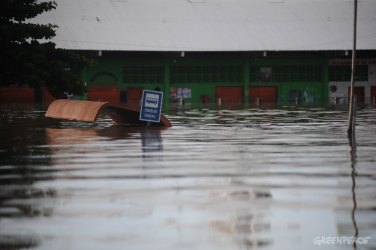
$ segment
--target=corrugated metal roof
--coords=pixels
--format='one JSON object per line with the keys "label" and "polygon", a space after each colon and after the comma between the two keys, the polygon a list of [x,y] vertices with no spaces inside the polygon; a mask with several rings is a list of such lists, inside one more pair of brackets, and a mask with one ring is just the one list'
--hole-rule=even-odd
{"label": "corrugated metal roof", "polygon": [[[80,50],[150,51],[280,51],[303,50],[346,50],[352,48],[353,0],[55,0],[58,5],[57,9],[43,14],[37,17],[36,21],[40,23],[53,23],[58,25],[57,36],[52,40],[61,48]],[[376,0],[360,0],[358,6],[358,49],[376,49]]]}

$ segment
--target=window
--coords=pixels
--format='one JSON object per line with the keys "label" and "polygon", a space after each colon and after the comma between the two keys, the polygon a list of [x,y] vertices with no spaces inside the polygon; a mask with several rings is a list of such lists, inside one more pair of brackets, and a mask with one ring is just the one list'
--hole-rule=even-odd
{"label": "window", "polygon": [[260,80],[263,82],[270,82],[272,79],[272,68],[270,67],[261,67],[260,70]]}
{"label": "window", "polygon": [[163,82],[163,67],[155,66],[125,66],[123,70],[123,78],[125,83],[159,83]]}
{"label": "window", "polygon": [[310,81],[321,81],[322,77],[322,67],[318,65],[279,65],[275,66],[252,66],[250,69],[250,81],[257,82],[271,82],[269,81],[278,82],[287,82]]}
{"label": "window", "polygon": [[[351,65],[334,65],[329,67],[329,81],[350,81],[351,79]],[[355,80],[360,81],[368,81],[368,65],[357,65],[356,68],[356,75]]]}
{"label": "window", "polygon": [[242,70],[241,66],[176,66],[171,68],[171,83],[199,83],[222,82],[242,82]]}

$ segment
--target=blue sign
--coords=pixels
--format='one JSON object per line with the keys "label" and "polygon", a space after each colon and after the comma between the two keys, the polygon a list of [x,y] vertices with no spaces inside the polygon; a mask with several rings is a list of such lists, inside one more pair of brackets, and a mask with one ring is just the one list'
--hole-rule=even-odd
{"label": "blue sign", "polygon": [[163,97],[163,92],[157,91],[144,90],[143,92],[141,106],[140,115],[139,119],[143,121],[154,122],[158,123],[160,121],[162,105]]}

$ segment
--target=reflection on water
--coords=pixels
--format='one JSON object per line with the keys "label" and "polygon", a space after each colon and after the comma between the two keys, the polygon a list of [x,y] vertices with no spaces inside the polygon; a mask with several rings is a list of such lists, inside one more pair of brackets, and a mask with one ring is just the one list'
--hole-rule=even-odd
{"label": "reflection on water", "polygon": [[[250,109],[227,110],[193,109],[171,112],[168,116],[174,126],[168,129],[122,127],[112,125],[110,120],[104,117],[94,124],[46,120],[41,111],[0,111],[0,249],[256,249],[374,249],[376,245],[376,201],[375,197],[376,125],[376,109],[358,110],[356,144],[349,146],[347,135],[347,112],[338,110],[308,109],[272,109],[268,110]],[[367,244],[321,245],[314,244],[315,237],[354,236],[371,237]]]}
{"label": "reflection on water", "polygon": [[[352,131],[354,131],[350,134],[348,134],[350,150],[351,171],[351,175],[352,185],[351,189],[352,193],[352,197],[353,205],[351,213],[351,217],[354,230],[354,232],[353,236],[358,239],[359,233],[359,229],[356,222],[356,215],[355,217],[357,207],[356,194],[356,168],[355,170],[356,164],[356,147],[357,149],[356,142],[356,133],[355,129],[356,129],[353,122]],[[357,243],[355,240],[353,243],[353,248],[356,249],[357,247]],[[354,117],[356,117],[356,114],[354,114]]]}

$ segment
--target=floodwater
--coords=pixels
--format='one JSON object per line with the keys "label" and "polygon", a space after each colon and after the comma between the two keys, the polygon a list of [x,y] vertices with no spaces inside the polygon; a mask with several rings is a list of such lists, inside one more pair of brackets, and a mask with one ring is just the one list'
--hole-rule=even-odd
{"label": "floodwater", "polygon": [[[174,127],[164,130],[115,126],[104,116],[96,124],[50,120],[44,117],[44,110],[0,110],[0,249],[87,249],[91,250],[116,249],[188,249],[206,249],[376,249],[376,108],[358,109],[356,136],[356,147],[350,147],[347,135],[347,112],[343,110],[284,108],[278,109],[193,109],[172,111],[167,115]],[[352,244],[351,238],[356,237],[356,244]]]}

